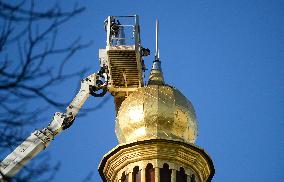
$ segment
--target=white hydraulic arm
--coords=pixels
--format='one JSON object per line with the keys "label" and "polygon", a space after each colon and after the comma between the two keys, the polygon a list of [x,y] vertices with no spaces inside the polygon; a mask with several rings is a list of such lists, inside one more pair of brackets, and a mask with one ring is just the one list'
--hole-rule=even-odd
{"label": "white hydraulic arm", "polygon": [[[140,30],[139,19],[137,15],[132,15],[130,16],[109,16],[104,23],[104,27],[107,33],[107,45],[105,49],[100,49],[99,55],[101,68],[99,72],[91,75],[81,81],[81,87],[79,91],[64,113],[56,112],[54,115],[52,120],[46,128],[34,131],[31,135],[0,163],[0,182],[5,182],[12,178],[25,164],[48,146],[55,136],[62,132],[65,129],[71,126],[75,118],[82,106],[90,95],[97,97],[101,97],[105,95],[108,90],[114,97],[116,108],[118,110],[122,102],[128,95],[144,85],[143,75],[146,68],[142,57],[150,55],[150,50],[142,47],[140,37]],[[128,32],[128,36],[124,35]]]}
{"label": "white hydraulic arm", "polygon": [[[0,182],[4,182],[15,175],[26,163],[47,147],[54,138],[54,137],[60,133],[65,129],[71,126],[75,118],[82,106],[90,95],[97,96],[102,96],[107,92],[103,87],[103,81],[100,79],[103,77],[98,74],[92,74],[86,78],[81,81],[81,87],[78,93],[67,108],[64,113],[56,112],[54,115],[52,120],[47,127],[40,130],[36,130],[22,143],[10,154],[0,163]],[[103,88],[103,92],[99,93],[99,94],[95,92]]]}

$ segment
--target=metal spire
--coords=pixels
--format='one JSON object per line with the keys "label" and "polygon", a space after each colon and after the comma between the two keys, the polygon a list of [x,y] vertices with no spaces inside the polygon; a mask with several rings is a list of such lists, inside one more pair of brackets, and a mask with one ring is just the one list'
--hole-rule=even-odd
{"label": "metal spire", "polygon": [[156,85],[164,85],[164,79],[162,70],[161,65],[160,57],[159,53],[158,40],[159,26],[159,22],[157,18],[156,21],[156,44],[155,55],[155,59],[154,59],[151,71],[149,78],[148,84],[151,85],[155,84]]}
{"label": "metal spire", "polygon": [[155,60],[159,60],[159,53],[158,40],[158,36],[159,26],[159,22],[157,18],[156,21],[156,43],[155,56]]}

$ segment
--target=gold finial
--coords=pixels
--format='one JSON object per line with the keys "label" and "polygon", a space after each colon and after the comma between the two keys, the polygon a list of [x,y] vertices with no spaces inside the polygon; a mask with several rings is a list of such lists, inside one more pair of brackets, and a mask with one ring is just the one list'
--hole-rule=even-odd
{"label": "gold finial", "polygon": [[161,66],[161,62],[159,56],[158,38],[159,23],[157,18],[156,23],[156,44],[155,57],[155,61],[154,59],[151,71],[149,78],[148,84],[151,85],[164,85],[164,79],[162,70]]}

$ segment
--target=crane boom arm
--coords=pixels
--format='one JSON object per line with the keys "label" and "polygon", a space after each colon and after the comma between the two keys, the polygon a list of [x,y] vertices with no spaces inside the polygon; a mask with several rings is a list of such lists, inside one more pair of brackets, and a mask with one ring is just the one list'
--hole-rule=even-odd
{"label": "crane boom arm", "polygon": [[[114,97],[116,109],[117,111],[124,100],[128,95],[144,85],[143,76],[146,68],[142,57],[150,55],[150,50],[146,49],[141,46],[140,31],[139,18],[136,14],[132,16],[109,16],[105,22],[105,28],[107,32],[107,45],[105,49],[100,49],[99,55],[101,67],[100,71],[96,74],[91,75],[81,81],[81,87],[78,93],[70,104],[66,109],[64,113],[58,112],[55,113],[52,120],[46,128],[34,131],[31,135],[0,163],[0,182],[6,181],[13,176],[30,160],[47,147],[54,138],[57,135],[67,128],[71,126],[75,118],[82,106],[90,95],[96,97],[100,97],[105,95],[108,90]],[[130,18],[135,21],[128,19],[125,24],[121,24],[119,19]],[[132,33],[130,37],[125,35],[124,30],[129,29]],[[133,22],[132,26],[127,22]]]}
{"label": "crane boom arm", "polygon": [[78,93],[66,109],[65,113],[56,112],[54,115],[52,120],[47,127],[40,130],[36,130],[22,143],[0,163],[0,182],[6,181],[6,179],[13,177],[26,163],[47,147],[54,138],[54,137],[60,133],[65,129],[71,126],[75,118],[82,106],[90,95],[91,93],[90,89],[95,88],[95,90],[99,90],[100,85],[97,84],[100,77],[98,74],[92,74],[86,78],[81,81],[81,87]]}

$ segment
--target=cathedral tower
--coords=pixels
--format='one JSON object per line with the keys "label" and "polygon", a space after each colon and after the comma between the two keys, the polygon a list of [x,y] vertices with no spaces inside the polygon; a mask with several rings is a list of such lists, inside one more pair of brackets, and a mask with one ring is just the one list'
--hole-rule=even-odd
{"label": "cathedral tower", "polygon": [[122,103],[117,111],[116,124],[115,129],[119,144],[104,156],[99,167],[99,171],[103,181],[108,182],[202,182],[211,181],[215,171],[212,161],[206,152],[194,144],[196,139],[198,130],[195,112],[192,104],[178,89],[165,83],[161,67],[159,56],[158,44],[156,42],[156,54],[151,71],[149,80],[147,85],[130,94]]}

